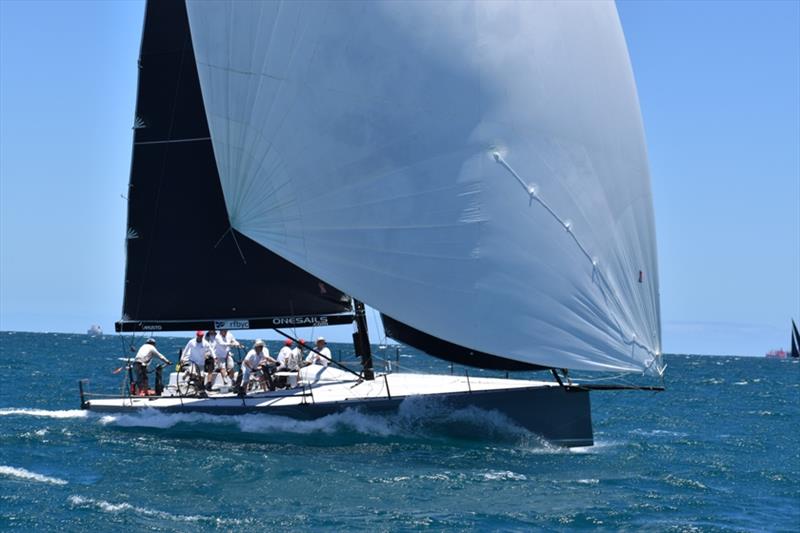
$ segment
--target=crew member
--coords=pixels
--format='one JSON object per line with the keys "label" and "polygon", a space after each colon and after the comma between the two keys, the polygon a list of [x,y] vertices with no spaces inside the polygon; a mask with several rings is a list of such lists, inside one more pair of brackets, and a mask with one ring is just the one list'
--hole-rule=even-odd
{"label": "crew member", "polygon": [[149,388],[147,368],[153,357],[157,357],[167,365],[171,365],[171,362],[156,349],[156,342],[154,338],[148,338],[146,342],[139,349],[134,359],[134,368],[136,379],[137,394],[143,396]]}
{"label": "crew member", "polygon": [[327,367],[332,357],[330,349],[326,345],[325,337],[319,337],[316,342],[316,351],[310,351],[306,359],[308,363],[321,365]]}
{"label": "crew member", "polygon": [[[212,356],[212,347],[204,338],[205,331],[197,330],[195,338],[189,340],[183,351],[181,358],[181,368],[188,368],[188,376],[195,376],[199,378],[204,367],[206,356]],[[202,381],[198,381],[198,386],[202,387]]]}
{"label": "crew member", "polygon": [[217,333],[215,329],[211,329],[206,332],[204,340],[210,345],[210,354],[207,354],[204,361],[204,370],[206,373],[206,378],[205,387],[208,391],[212,390],[215,377],[215,373],[214,372],[216,368],[215,350]]}
{"label": "crew member", "polygon": [[241,346],[231,333],[222,328],[216,336],[212,345],[214,353],[215,359],[214,371],[220,373],[223,378],[223,382],[226,382],[233,367],[233,363],[230,351],[231,347]]}
{"label": "crew member", "polygon": [[304,356],[305,340],[301,338],[298,340],[298,344],[293,350],[295,358],[299,362],[299,366],[305,366],[311,363],[306,363],[304,360]]}
{"label": "crew member", "polygon": [[267,365],[276,365],[278,363],[270,356],[263,340],[257,339],[254,344],[253,349],[251,349],[245,357],[242,363],[242,376],[241,387],[239,392],[240,396],[246,396],[251,374],[260,371],[266,380],[270,390],[274,390],[274,385]]}
{"label": "crew member", "polygon": [[296,356],[296,352],[293,348],[293,341],[287,338],[277,357],[279,371],[295,371],[299,369],[301,359]]}

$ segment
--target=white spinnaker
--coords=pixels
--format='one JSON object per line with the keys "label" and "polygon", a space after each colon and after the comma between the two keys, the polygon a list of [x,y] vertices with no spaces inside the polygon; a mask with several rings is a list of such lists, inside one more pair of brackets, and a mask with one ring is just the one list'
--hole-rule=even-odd
{"label": "white spinnaker", "polygon": [[655,235],[647,158],[635,85],[615,5],[603,2],[225,2],[189,0],[188,12],[202,90],[227,207],[234,228],[309,272],[400,321],[450,342],[512,359],[561,368],[660,372],[660,323]]}

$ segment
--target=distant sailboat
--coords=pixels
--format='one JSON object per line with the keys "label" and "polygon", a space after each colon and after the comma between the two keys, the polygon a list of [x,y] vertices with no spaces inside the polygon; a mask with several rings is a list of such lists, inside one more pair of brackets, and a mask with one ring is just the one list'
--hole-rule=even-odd
{"label": "distant sailboat", "polygon": [[103,334],[101,326],[96,324],[94,324],[89,327],[87,331],[87,335],[94,337],[102,336]]}
{"label": "distant sailboat", "polygon": [[[129,201],[124,305],[117,331],[185,331],[199,329],[273,329],[290,338],[281,328],[355,323],[354,344],[362,369],[309,366],[297,372],[297,388],[238,397],[215,387],[206,395],[188,396],[173,373],[162,397],[81,398],[83,408],[100,411],[155,409],[230,414],[256,412],[312,419],[351,408],[372,412],[396,412],[403,399],[410,396],[498,413],[554,442],[575,447],[593,443],[589,390],[637,387],[575,384],[566,369],[663,375],[657,257],[649,171],[636,87],[618,15],[613,2],[235,2],[160,0],[147,2],[141,49]],[[379,310],[387,335],[442,359],[482,369],[546,371],[557,381],[375,372],[363,304]]]}
{"label": "distant sailboat", "polygon": [[797,350],[800,345],[800,337],[798,334],[798,330],[795,322],[792,318],[792,328],[790,334],[790,341],[791,349],[788,353],[783,349],[774,349],[767,352],[765,357],[773,359],[786,359],[788,356],[794,358],[800,358],[800,352]]}

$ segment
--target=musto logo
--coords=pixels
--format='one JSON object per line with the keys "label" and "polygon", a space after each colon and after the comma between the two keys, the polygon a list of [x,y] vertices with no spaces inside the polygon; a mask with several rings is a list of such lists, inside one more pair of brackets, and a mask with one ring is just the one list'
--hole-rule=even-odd
{"label": "musto logo", "polygon": [[219,330],[220,329],[234,330],[237,329],[249,329],[249,320],[215,320],[215,329]]}
{"label": "musto logo", "polygon": [[303,316],[305,317],[283,317],[273,318],[272,321],[273,326],[327,326],[328,322],[327,317]]}

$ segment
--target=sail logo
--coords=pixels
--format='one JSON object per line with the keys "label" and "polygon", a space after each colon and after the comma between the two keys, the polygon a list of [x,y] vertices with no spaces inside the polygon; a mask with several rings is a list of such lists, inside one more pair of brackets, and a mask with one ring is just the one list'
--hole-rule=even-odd
{"label": "sail logo", "polygon": [[145,331],[159,331],[163,329],[163,326],[159,324],[144,324],[146,325],[142,325],[141,329]]}
{"label": "sail logo", "polygon": [[283,317],[273,318],[272,321],[273,326],[328,326],[328,321],[327,317],[304,316],[306,317]]}
{"label": "sail logo", "polygon": [[249,329],[250,327],[249,320],[215,320],[215,329],[219,330],[222,329],[230,330],[235,329]]}

